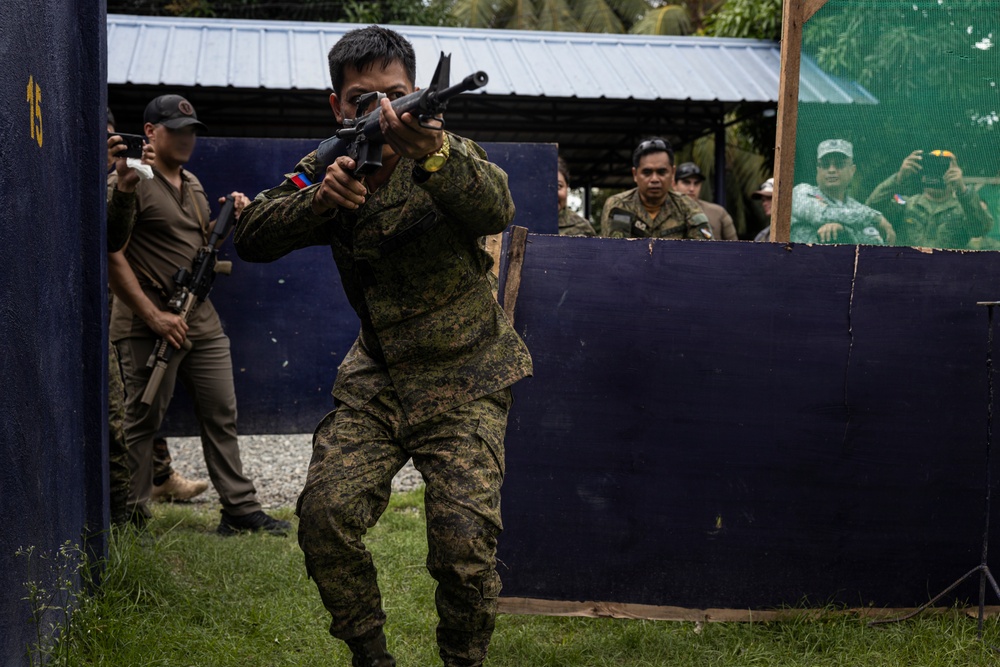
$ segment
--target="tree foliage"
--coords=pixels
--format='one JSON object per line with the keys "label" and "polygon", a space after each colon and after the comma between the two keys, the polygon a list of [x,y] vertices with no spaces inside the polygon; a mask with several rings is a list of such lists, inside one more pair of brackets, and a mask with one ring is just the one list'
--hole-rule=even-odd
{"label": "tree foliage", "polygon": [[803,49],[828,73],[859,83],[877,98],[878,105],[854,109],[841,104],[812,109],[800,106],[799,134],[808,133],[810,126],[824,125],[841,131],[841,135],[871,149],[866,156],[868,187],[898,169],[902,158],[914,149],[948,148],[957,154],[962,168],[970,175],[994,175],[1000,167],[995,157],[1000,146],[1000,52],[1000,0],[913,0],[891,3],[880,0],[830,0],[803,28]]}
{"label": "tree foliage", "polygon": [[855,80],[877,94],[899,94],[910,96],[931,90],[968,99],[981,97],[984,78],[998,72],[997,38],[1000,27],[1000,3],[996,0],[921,0],[888,4],[879,0],[831,0],[807,23],[803,33],[803,45],[825,71]]}
{"label": "tree foliage", "polygon": [[252,19],[366,23],[381,23],[411,25],[452,25],[452,20],[446,8],[439,3],[426,3],[421,0],[165,0],[107,0],[108,13],[197,17],[238,18]]}
{"label": "tree foliage", "polygon": [[704,34],[720,37],[743,38],[751,38],[778,41],[781,35],[782,5],[781,0],[727,0],[718,10],[709,16],[705,23]]}
{"label": "tree foliage", "polygon": [[682,0],[668,4],[658,0],[431,0],[431,4],[445,5],[456,25],[475,28],[499,28],[529,30],[588,32],[609,34],[690,35],[700,31],[713,12],[723,5],[723,0]]}

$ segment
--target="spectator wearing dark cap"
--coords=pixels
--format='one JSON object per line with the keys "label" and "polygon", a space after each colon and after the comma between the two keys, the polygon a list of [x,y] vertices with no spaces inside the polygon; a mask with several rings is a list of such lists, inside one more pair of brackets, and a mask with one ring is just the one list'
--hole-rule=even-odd
{"label": "spectator wearing dark cap", "polygon": [[895,232],[887,220],[877,211],[857,201],[846,193],[857,170],[853,160],[853,145],[844,139],[830,139],[820,142],[817,151],[817,184],[799,184],[793,190],[790,241],[800,243],[833,243],[882,245],[895,243]]}
{"label": "spectator wearing dark cap", "polygon": [[[772,210],[774,183],[774,179],[770,178],[761,184],[760,188],[752,194],[752,198],[760,201],[763,210],[769,222],[772,216]],[[770,231],[771,227],[770,222],[754,237],[754,242],[765,242],[770,240]]]}
{"label": "spectator wearing dark cap", "polygon": [[688,196],[698,204],[707,217],[713,233],[713,238],[717,240],[737,240],[738,236],[731,216],[722,206],[700,199],[701,192],[705,177],[696,163],[686,162],[677,166],[674,177],[674,191]]}
{"label": "spectator wearing dark cap", "polygon": [[987,207],[974,188],[967,185],[956,157],[951,151],[938,149],[929,151],[915,150],[904,159],[899,170],[879,185],[865,203],[877,208],[889,218],[899,232],[899,242],[905,245],[959,249],[970,248],[972,239],[984,236],[993,228],[993,220]]}
{"label": "spectator wearing dark cap", "polygon": [[[209,200],[199,180],[184,168],[195,147],[197,131],[206,129],[189,101],[178,95],[163,95],[151,101],[144,112],[144,134],[155,150],[152,179],[138,183],[135,193],[136,222],[126,249],[109,254],[109,277],[115,297],[109,336],[118,349],[126,387],[125,430],[131,474],[129,504],[143,514],[153,489],[154,439],[172,397],[176,380],[180,378],[194,400],[207,468],[223,506],[219,534],[261,530],[284,535],[290,528],[289,522],[276,520],[262,512],[253,482],[243,474],[236,429],[236,402],[229,342],[210,298],[198,303],[186,321],[167,305],[175,290],[174,277],[179,267],[189,268],[211,232]],[[140,402],[152,370],[145,365],[160,337],[176,348],[151,406]],[[241,192],[233,192],[237,217],[249,200]],[[118,172],[109,175],[109,190],[116,186]]]}

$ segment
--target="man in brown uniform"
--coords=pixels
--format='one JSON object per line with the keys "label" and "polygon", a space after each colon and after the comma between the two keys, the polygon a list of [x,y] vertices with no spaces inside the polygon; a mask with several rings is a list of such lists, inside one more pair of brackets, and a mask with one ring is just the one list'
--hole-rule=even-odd
{"label": "man in brown uniform", "polygon": [[698,206],[684,195],[673,192],[673,150],[669,142],[662,138],[654,137],[640,143],[633,153],[633,165],[632,174],[637,187],[609,197],[605,202],[602,214],[601,235],[616,238],[646,238],[697,239],[704,240],[713,238],[708,219]]}
{"label": "man in brown uniform", "polygon": [[732,218],[723,206],[700,199],[701,192],[705,178],[697,164],[690,162],[685,162],[677,166],[674,177],[674,190],[689,197],[698,204],[707,217],[715,240],[737,240],[738,236]]}
{"label": "man in brown uniform", "polygon": [[[153,441],[170,402],[177,378],[185,384],[195,403],[208,472],[223,505],[219,534],[231,535],[241,531],[260,531],[284,535],[290,528],[289,522],[276,520],[262,512],[253,483],[242,472],[236,429],[236,404],[229,342],[210,299],[197,306],[187,321],[169,310],[167,303],[175,288],[173,277],[179,267],[190,268],[200,248],[206,244],[211,231],[209,201],[198,179],[183,168],[194,149],[196,128],[204,129],[190,103],[178,95],[163,95],[151,101],[144,112],[144,133],[156,152],[153,179],[139,183],[136,189],[136,224],[126,249],[109,255],[109,278],[116,297],[109,336],[117,346],[125,379],[127,400],[125,430],[132,475],[129,502],[137,508],[146,506],[153,483]],[[145,364],[160,336],[176,348],[154,401],[148,408],[140,401],[151,371]],[[243,193],[233,192],[238,216],[247,200]],[[109,188],[116,187],[117,173],[109,176]],[[186,339],[192,345],[181,348]]]}
{"label": "man in brown uniform", "polygon": [[[109,456],[110,512],[112,523],[122,524],[128,517],[141,524],[147,517],[142,509],[139,514],[128,515],[128,496],[131,476],[124,432],[125,410],[125,389],[117,353],[109,339]],[[122,250],[130,237],[136,218],[135,189],[140,179],[138,172],[129,166],[127,159],[121,155],[127,146],[116,132],[116,122],[109,108],[107,114],[108,150],[108,171],[115,169],[117,175],[114,188],[109,188],[107,194],[107,246],[109,254]],[[207,489],[207,482],[189,480],[173,469],[166,441],[161,438],[154,441],[154,474],[153,499],[168,499],[185,500],[195,497]],[[144,143],[141,161],[149,165],[154,164],[155,154],[152,144]],[[109,320],[111,302],[109,298]]]}
{"label": "man in brown uniform", "polygon": [[280,185],[257,196],[241,217],[234,240],[241,258],[251,261],[270,261],[309,245],[330,245],[348,299],[361,321],[361,333],[338,370],[333,392],[336,407],[317,427],[306,485],[298,501],[299,537],[308,569],[332,618],[330,633],[349,644],[355,667],[392,667],[383,629],[385,618],[372,558],[361,540],[387,507],[393,475],[411,458],[424,479],[429,571],[437,581],[438,646],[445,667],[481,666],[493,631],[500,583],[494,554],[501,529],[500,489],[504,474],[504,434],[513,383],[531,373],[530,354],[493,297],[492,259],[484,250],[483,236],[501,232],[512,221],[514,210],[506,176],[473,141],[423,125],[409,113],[398,116],[389,103],[414,91],[415,57],[411,43],[393,31],[375,26],[348,32],[330,49],[329,62],[333,87],[330,103],[338,122],[357,117],[359,95],[380,91],[380,127],[385,139],[381,167],[362,181],[354,179],[355,161],[344,154],[323,170],[314,152],[304,157]]}

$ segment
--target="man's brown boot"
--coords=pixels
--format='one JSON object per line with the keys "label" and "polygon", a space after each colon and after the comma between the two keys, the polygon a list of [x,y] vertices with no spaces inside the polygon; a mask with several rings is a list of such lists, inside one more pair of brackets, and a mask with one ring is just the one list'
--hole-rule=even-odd
{"label": "man's brown boot", "polygon": [[209,484],[204,481],[193,481],[187,479],[174,470],[168,479],[162,484],[153,486],[150,496],[151,500],[156,502],[185,501],[195,497],[207,490]]}

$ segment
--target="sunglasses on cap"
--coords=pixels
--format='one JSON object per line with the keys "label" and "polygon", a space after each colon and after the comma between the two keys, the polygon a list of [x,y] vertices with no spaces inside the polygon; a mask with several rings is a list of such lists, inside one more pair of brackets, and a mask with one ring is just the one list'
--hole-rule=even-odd
{"label": "sunglasses on cap", "polygon": [[831,154],[825,156],[818,161],[818,166],[822,169],[826,169],[832,166],[838,169],[842,169],[851,164],[851,159],[842,154]]}
{"label": "sunglasses on cap", "polygon": [[642,153],[651,150],[669,151],[669,146],[663,139],[654,139],[641,142],[638,146],[636,150],[637,153]]}

